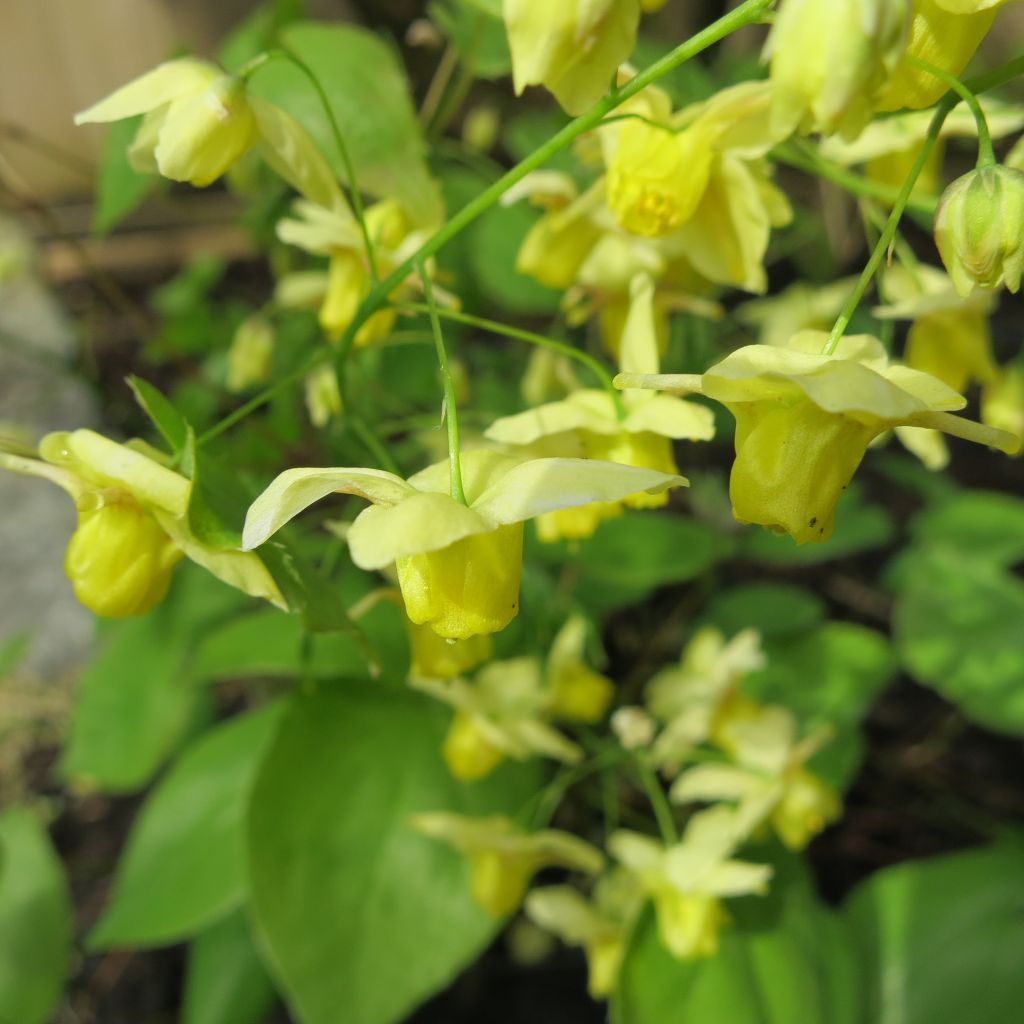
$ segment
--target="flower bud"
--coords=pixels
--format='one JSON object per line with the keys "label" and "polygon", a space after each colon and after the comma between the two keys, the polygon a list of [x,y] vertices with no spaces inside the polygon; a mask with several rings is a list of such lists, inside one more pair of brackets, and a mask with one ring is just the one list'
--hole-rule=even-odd
{"label": "flower bud", "polygon": [[935,239],[944,264],[959,294],[966,295],[976,286],[993,290],[1004,283],[1011,292],[1019,291],[1024,264],[1024,173],[999,164],[977,169],[957,179],[947,188],[940,201],[935,220]]}
{"label": "flower bud", "polygon": [[173,567],[182,553],[153,518],[132,499],[114,501],[80,513],[79,524],[68,545],[65,557],[65,569],[79,601],[100,616],[118,618],[143,615],[161,601],[167,592]]}
{"label": "flower bud", "polygon": [[852,140],[872,118],[874,104],[902,55],[909,26],[908,0],[786,0],[781,6],[765,50],[770,55],[773,92],[772,121],[782,130],[818,131],[827,134],[839,132]]}
{"label": "flower bud", "polygon": [[238,393],[263,382],[269,376],[274,339],[273,326],[263,317],[257,314],[246,319],[236,330],[228,355],[228,369],[227,388],[234,393]]}

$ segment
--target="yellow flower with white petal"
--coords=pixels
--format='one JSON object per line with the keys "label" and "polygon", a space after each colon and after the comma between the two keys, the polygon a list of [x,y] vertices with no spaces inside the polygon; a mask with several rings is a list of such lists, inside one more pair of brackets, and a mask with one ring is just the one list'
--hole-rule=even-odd
{"label": "yellow flower with white petal", "polygon": [[[319,318],[321,326],[331,341],[337,340],[354,319],[357,310],[373,283],[362,231],[352,211],[343,202],[328,208],[300,199],[293,206],[294,218],[283,218],[277,225],[277,234],[282,241],[312,254],[329,257],[327,275],[318,279],[322,291]],[[384,200],[369,207],[365,212],[367,230],[374,248],[378,272],[385,276],[426,239],[427,229],[415,229],[397,200]],[[355,345],[366,345],[387,334],[393,325],[396,314],[393,309],[376,311],[360,328],[355,337]],[[416,288],[417,277],[411,276],[399,289]],[[309,295],[302,294],[303,305],[309,303]]]}
{"label": "yellow flower with white petal", "polygon": [[770,78],[773,89],[772,120],[785,135],[794,130],[827,134],[838,133],[854,139],[872,119],[874,107],[902,56],[910,24],[909,0],[783,0],[765,47],[765,56],[770,59]]}
{"label": "yellow flower with white petal", "polygon": [[950,414],[966,405],[965,399],[936,377],[889,362],[881,342],[868,336],[843,337],[833,355],[821,354],[827,340],[825,333],[809,331],[796,334],[788,348],[754,345],[737,350],[701,375],[620,375],[616,384],[625,387],[649,387],[702,393],[724,404],[736,417],[736,456],[730,479],[730,495],[736,520],[787,532],[799,543],[824,541],[831,534],[836,504],[873,439],[898,426],[928,427],[1014,454],[1020,447],[1020,438]]}
{"label": "yellow flower with white petal", "polygon": [[79,600],[101,617],[121,618],[141,615],[151,610],[166,594],[174,565],[184,555],[230,585],[285,609],[288,605],[262,561],[253,554],[211,547],[195,537],[187,520],[192,481],[161,464],[159,456],[140,441],[121,445],[87,429],[69,432],[51,433],[42,439],[37,452],[0,447],[0,468],[48,479],[69,493],[78,510],[78,526],[68,545],[64,565]]}
{"label": "yellow flower with white petal", "polygon": [[[929,63],[955,76],[965,68],[991,26],[997,11],[1008,0],[911,0],[912,18],[905,56]],[[892,111],[907,107],[917,109],[932,106],[947,90],[947,86],[939,79],[904,59],[897,67],[877,105],[878,111]]]}
{"label": "yellow flower with white petal", "polygon": [[764,667],[765,661],[758,632],[751,629],[743,630],[728,641],[718,629],[704,627],[695,634],[684,650],[679,664],[659,671],[648,683],[645,690],[645,703],[651,714],[665,726],[652,747],[652,760],[663,772],[674,773],[695,747],[709,738],[725,704],[745,676]]}
{"label": "yellow flower with white petal", "polygon": [[841,802],[837,791],[805,768],[807,760],[828,740],[829,732],[822,731],[798,741],[795,719],[789,711],[780,707],[760,707],[747,699],[737,703],[733,713],[717,725],[714,740],[730,757],[732,764],[703,764],[690,768],[675,780],[669,796],[676,803],[723,801],[737,801],[736,814],[742,832],[750,834],[764,822],[769,823],[787,847],[798,851],[841,813]]}
{"label": "yellow flower with white petal", "polygon": [[416,831],[447,843],[465,855],[469,863],[471,889],[474,900],[493,917],[505,916],[520,907],[534,874],[546,867],[558,867],[593,875],[603,868],[604,858],[596,848],[571,834],[555,830],[525,832],[508,818],[501,816],[474,818],[447,812],[427,812],[413,816],[411,824]]}
{"label": "yellow flower with white petal", "polygon": [[312,201],[330,207],[342,201],[340,191],[323,157],[303,128],[280,108],[247,92],[245,82],[223,72],[214,64],[190,57],[166,62],[129,83],[75,117],[75,124],[117,121],[140,114],[146,115],[130,148],[129,159],[135,169],[202,187],[211,184],[254,147],[277,174]]}
{"label": "yellow flower with white petal", "polygon": [[609,853],[636,877],[654,904],[662,945],[677,959],[688,960],[711,956],[717,951],[720,931],[728,918],[720,900],[725,897],[765,893],[772,873],[770,866],[729,859],[745,837],[735,812],[726,807],[717,807],[692,815],[681,842],[668,847],[648,836],[624,831],[613,833],[608,844]]}
{"label": "yellow flower with white petal", "polygon": [[552,3],[547,0],[503,0],[503,13],[511,53],[514,86],[517,96],[529,85],[544,85],[569,114],[580,114],[606,93],[619,65],[629,57],[634,47],[641,12],[639,0],[582,0],[570,3]]}
{"label": "yellow flower with white petal", "polygon": [[524,906],[527,916],[541,928],[557,936],[568,945],[581,947],[585,951],[588,967],[588,990],[593,999],[606,999],[615,988],[629,930],[642,904],[642,892],[635,879],[622,869],[617,869],[599,878],[590,901],[572,886],[547,886],[533,891],[527,896]]}
{"label": "yellow flower with white petal", "polygon": [[441,462],[405,480],[385,471],[357,468],[296,468],[281,473],[249,508],[242,539],[246,550],[258,546],[305,508],[331,493],[356,494],[374,503],[358,515],[346,537],[354,563],[364,570],[380,570],[394,563],[408,616],[416,624],[429,624],[440,636],[458,639],[502,630],[518,612],[523,522],[541,513],[602,500],[616,501],[640,491],[653,493],[686,483],[681,477],[625,466],[583,460],[552,458],[525,461],[479,449],[462,455],[462,474],[468,506],[449,495],[449,462]]}
{"label": "yellow flower with white petal", "polygon": [[[582,389],[572,393],[565,399],[497,420],[484,433],[489,440],[509,445],[530,445],[548,439],[577,442],[587,457],[673,474],[678,472],[671,449],[672,439],[709,440],[714,434],[713,416],[707,408],[682,400],[640,392],[626,392],[618,403],[606,390]],[[642,274],[633,281],[631,306],[620,355],[622,368],[631,372],[655,372],[658,362],[653,303],[654,289],[651,279]],[[539,534],[544,540],[562,537],[578,539],[589,535],[599,522],[618,513],[616,508],[600,507],[546,518]],[[647,493],[625,498],[625,504],[635,507],[654,507],[665,504],[667,496]]]}

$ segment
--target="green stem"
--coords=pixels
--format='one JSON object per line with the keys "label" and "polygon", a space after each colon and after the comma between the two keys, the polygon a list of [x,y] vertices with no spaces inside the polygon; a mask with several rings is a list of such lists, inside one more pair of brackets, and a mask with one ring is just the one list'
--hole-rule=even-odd
{"label": "green stem", "polygon": [[976,167],[980,168],[994,165],[996,161],[987,120],[976,95],[955,76],[930,63],[908,55],[906,59],[909,64],[935,77],[960,98],[968,107],[976,122],[978,139],[978,155]]}
{"label": "green stem", "polygon": [[418,268],[427,302],[443,384],[448,441],[451,497],[464,505],[468,505],[462,481],[458,416],[454,385],[444,341],[435,297],[429,275],[423,263]]}
{"label": "green stem", "polygon": [[651,768],[640,754],[633,759],[638,776],[654,812],[662,839],[666,846],[675,845],[679,840],[678,834],[672,812],[663,789]]}
{"label": "green stem", "polygon": [[391,294],[419,264],[434,254],[496,203],[513,186],[567,147],[580,135],[598,126],[607,114],[683,63],[743,26],[756,22],[773,4],[775,0],[746,0],[738,7],[686,41],[612,93],[599,100],[590,110],[576,118],[541,146],[468,203],[418,249],[371,290],[339,343],[337,357],[340,362],[346,359],[359,329],[369,316],[379,309]]}
{"label": "green stem", "polygon": [[366,219],[364,206],[353,163],[328,97],[315,73],[304,61],[289,49],[283,47],[257,56],[240,71],[239,77],[245,79],[274,59],[286,59],[304,74],[316,92],[329,124],[335,145],[341,158],[352,203],[353,211],[360,228],[366,250],[368,262],[373,281],[380,280],[374,247]]}
{"label": "green stem", "polygon": [[[894,203],[898,195],[898,190],[855,173],[823,157],[811,146],[796,145],[795,140],[777,147],[770,156],[777,161],[829,181],[859,197],[875,199],[890,205]],[[907,203],[907,208],[917,213],[933,215],[937,204],[935,200],[912,196]]]}
{"label": "green stem", "polygon": [[[613,401],[619,419],[625,419],[626,412],[620,393],[614,386],[611,374],[596,359],[574,346],[525,330],[503,324],[499,322],[452,310],[438,309],[438,315],[442,318],[549,349],[577,361],[588,368],[598,379]],[[415,312],[429,312],[428,307],[413,303],[402,307]]]}

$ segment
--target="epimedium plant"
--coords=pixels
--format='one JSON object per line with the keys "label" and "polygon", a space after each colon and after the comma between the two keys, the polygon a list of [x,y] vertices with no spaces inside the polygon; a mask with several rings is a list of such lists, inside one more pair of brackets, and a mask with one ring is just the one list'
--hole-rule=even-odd
{"label": "epimedium plant", "polygon": [[[981,952],[1021,941],[1019,835],[976,851],[874,874],[837,910],[816,896],[803,851],[841,812],[863,750],[859,721],[899,665],[993,729],[1020,733],[1019,578],[1024,501],[958,490],[946,476],[947,436],[1016,455],[1024,422],[1024,369],[994,357],[988,323],[1000,295],[1021,285],[1024,161],[1019,144],[999,163],[991,140],[1024,127],[1024,111],[987,95],[1024,73],[1021,59],[971,79],[959,78],[1002,3],[969,0],[749,0],[637,71],[640,18],[663,1],[449,0],[430,9],[448,47],[417,121],[394,51],[365,29],[295,20],[289,4],[258,12],[227,42],[220,65],[186,56],[160,65],[78,115],[78,122],[135,122],[126,149],[110,149],[99,200],[107,226],[144,173],[204,187],[221,179],[246,202],[275,274],[272,296],[234,317],[233,338],[199,338],[188,304],[216,304],[206,269],[163,289],[164,336],[152,359],[183,333],[204,363],[205,389],[181,385],[168,397],[139,377],[130,382],[153,439],[118,442],[82,428],[0,447],[0,467],[57,483],[79,511],[64,563],[79,600],[111,623],[81,680],[60,770],[74,784],[117,795],[151,787],[120,858],[107,907],[85,941],[91,950],[190,944],[181,1018],[189,1024],[261,1021],[278,995],[298,1021],[399,1022],[480,956],[503,925],[538,929],[584,951],[590,994],[622,1022],[947,1020],[1008,1018],[1021,993],[1012,963],[952,956],[935,935],[952,934]],[[47,1019],[59,998],[72,938],[65,883],[41,822],[22,806],[0,815],[0,1016],[28,1024]],[[830,616],[822,598],[776,573],[890,545],[896,524],[853,480],[864,457],[892,433],[911,454],[879,453],[894,476],[917,481],[927,504],[886,573],[895,606],[893,635]],[[780,185],[779,164],[839,185],[860,201],[871,251],[860,277],[804,284],[730,308],[736,292],[767,294],[772,240],[806,214]],[[503,145],[518,161],[508,171],[488,154],[500,125],[485,107],[470,112],[460,141],[444,133],[474,77],[510,74],[516,92],[543,85],[566,116],[532,106],[510,123]],[[600,648],[613,612],[649,606],[657,589],[691,583],[660,640],[608,661]],[[721,67],[699,88],[680,76],[716,42],[767,24],[764,78]],[[704,474],[681,511],[689,461],[733,431],[729,489]],[[945,188],[940,147],[952,136],[977,137],[977,168]],[[923,262],[900,229],[905,216],[935,226],[938,259]],[[217,716],[216,684],[241,680],[244,711]],[[729,586],[723,565],[759,564],[763,578]],[[958,414],[980,385],[980,422]],[[902,354],[894,343],[897,320],[912,322]],[[240,398],[216,420],[225,389]]]}

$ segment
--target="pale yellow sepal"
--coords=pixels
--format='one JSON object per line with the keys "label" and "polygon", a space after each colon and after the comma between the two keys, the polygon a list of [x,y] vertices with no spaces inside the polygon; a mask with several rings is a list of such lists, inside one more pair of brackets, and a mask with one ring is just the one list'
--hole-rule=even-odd
{"label": "pale yellow sepal", "polygon": [[147,112],[171,102],[179,97],[204,90],[222,74],[218,67],[208,62],[191,58],[183,58],[166,62],[121,87],[109,96],[74,116],[75,124],[112,122]]}
{"label": "pale yellow sepal", "polygon": [[506,817],[471,818],[447,812],[433,812],[414,815],[412,827],[426,836],[446,842],[464,854],[469,862],[471,891],[476,902],[493,917],[501,917],[519,908],[534,874],[543,867],[560,867],[593,875],[601,870],[605,859],[596,848],[568,833],[552,830],[530,833],[522,831]]}

